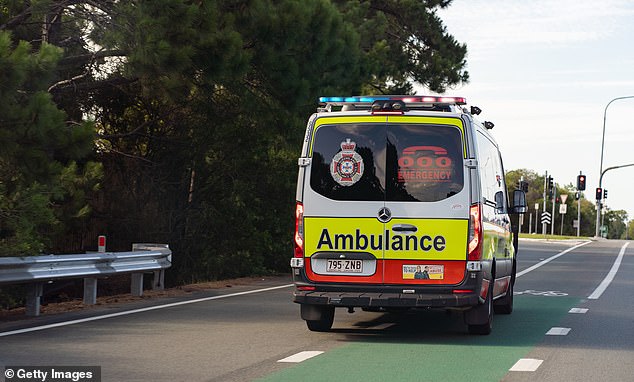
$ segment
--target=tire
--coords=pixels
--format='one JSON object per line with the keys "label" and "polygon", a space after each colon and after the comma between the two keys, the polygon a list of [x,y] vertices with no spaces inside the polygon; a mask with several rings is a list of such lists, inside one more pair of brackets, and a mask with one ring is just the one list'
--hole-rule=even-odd
{"label": "tire", "polygon": [[[465,320],[468,326],[468,333],[476,335],[486,335],[490,334],[492,330],[493,310],[493,284],[491,282],[485,303],[475,307],[465,313]],[[484,321],[482,322],[476,322],[478,321]]]}
{"label": "tire", "polygon": [[325,332],[329,331],[332,327],[334,319],[335,308],[330,306],[322,306],[324,307],[319,307],[320,315],[319,319],[305,319],[308,328],[310,331],[321,332]]}
{"label": "tire", "polygon": [[497,314],[503,314],[507,315],[512,313],[513,309],[513,301],[514,297],[513,290],[513,282],[509,282],[509,285],[507,293],[505,296],[499,299],[494,302],[494,312]]}

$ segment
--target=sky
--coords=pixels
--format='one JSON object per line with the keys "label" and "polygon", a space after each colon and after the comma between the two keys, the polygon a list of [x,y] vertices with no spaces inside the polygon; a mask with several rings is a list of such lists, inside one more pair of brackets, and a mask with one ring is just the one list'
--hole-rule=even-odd
{"label": "sky", "polygon": [[[587,178],[585,198],[594,202],[595,190],[599,183],[602,133],[606,105],[616,97],[629,96],[633,98],[615,101],[607,107],[606,115],[603,169],[634,163],[634,0],[628,0],[548,0],[454,0],[448,8],[437,11],[449,33],[467,46],[467,69],[470,75],[470,83],[447,89],[446,95],[466,97],[468,104],[480,107],[483,111],[478,119],[491,121],[496,125],[492,131],[501,148],[506,171],[524,168],[543,174],[547,171],[559,185],[576,184],[576,177],[581,171]],[[630,220],[634,219],[634,166],[607,171],[603,178],[603,187],[608,189],[607,205],[611,210],[626,210]]]}

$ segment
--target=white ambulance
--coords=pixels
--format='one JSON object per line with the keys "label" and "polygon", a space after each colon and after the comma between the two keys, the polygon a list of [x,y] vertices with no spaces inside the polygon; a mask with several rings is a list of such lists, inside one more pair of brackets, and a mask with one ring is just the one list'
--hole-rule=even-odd
{"label": "white ambulance", "polygon": [[318,112],[309,119],[300,159],[296,199],[296,227],[291,265],[295,286],[293,301],[301,305],[301,317],[312,331],[329,331],[333,324],[335,308],[360,309],[375,311],[398,311],[407,308],[427,309],[432,308],[462,311],[470,333],[487,334],[491,332],[493,312],[510,314],[513,306],[513,285],[515,280],[517,244],[509,215],[522,213],[526,210],[525,194],[517,189],[511,197],[513,204],[509,204],[502,160],[498,146],[488,131],[494,124],[478,122],[475,117],[481,110],[476,107],[466,108],[465,98],[429,96],[367,96],[363,97],[321,97]]}

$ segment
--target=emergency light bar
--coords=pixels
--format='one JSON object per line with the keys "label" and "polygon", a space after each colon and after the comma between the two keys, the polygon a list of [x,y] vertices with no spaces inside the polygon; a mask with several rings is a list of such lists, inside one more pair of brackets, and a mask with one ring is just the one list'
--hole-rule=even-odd
{"label": "emergency light bar", "polygon": [[405,103],[445,104],[466,105],[466,99],[462,97],[426,96],[416,96],[402,95],[400,96],[362,96],[340,97],[320,97],[318,102],[330,104],[337,106],[341,106],[348,104],[372,103],[376,101],[401,101]]}

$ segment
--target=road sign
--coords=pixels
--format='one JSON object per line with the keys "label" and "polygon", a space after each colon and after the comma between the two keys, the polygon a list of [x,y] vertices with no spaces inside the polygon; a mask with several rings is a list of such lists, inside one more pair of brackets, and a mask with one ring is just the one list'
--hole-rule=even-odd
{"label": "road sign", "polygon": [[561,196],[560,194],[561,202],[565,204],[568,196],[567,194],[562,194]]}
{"label": "road sign", "polygon": [[548,212],[543,212],[541,216],[541,220],[542,224],[551,224],[551,214]]}
{"label": "road sign", "polygon": [[566,214],[567,210],[567,205],[565,204],[561,204],[560,206],[559,213],[562,214]]}
{"label": "road sign", "polygon": [[601,225],[600,228],[601,233],[601,237],[607,237],[608,229],[609,228],[605,225]]}

